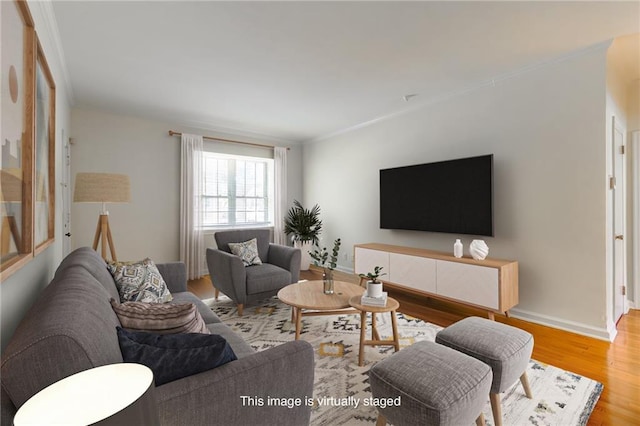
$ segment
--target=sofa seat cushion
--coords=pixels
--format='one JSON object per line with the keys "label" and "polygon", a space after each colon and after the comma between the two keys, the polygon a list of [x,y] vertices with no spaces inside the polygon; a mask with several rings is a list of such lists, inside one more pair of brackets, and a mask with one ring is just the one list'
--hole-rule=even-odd
{"label": "sofa seat cushion", "polygon": [[216,324],[208,324],[207,326],[211,334],[215,334],[223,336],[232,348],[238,359],[255,354],[255,350],[244,340],[229,327],[223,323],[218,323]]}
{"label": "sofa seat cushion", "polygon": [[290,272],[277,266],[270,264],[264,263],[261,265],[254,265],[245,268],[246,272],[246,278],[247,294],[251,295],[266,292],[275,291],[291,283],[291,276]]}
{"label": "sofa seat cushion", "polygon": [[218,335],[193,333],[161,335],[153,333],[139,332],[130,332],[118,327],[118,338],[124,361],[146,365],[153,371],[155,382],[157,386],[185,377],[215,368],[237,359],[236,355],[223,336]]}
{"label": "sofa seat cushion", "polygon": [[217,315],[200,299],[191,292],[180,292],[176,293],[172,293],[173,299],[170,303],[172,304],[175,303],[193,303],[197,307],[198,311],[206,324],[216,323],[220,323],[221,321]]}
{"label": "sofa seat cushion", "polygon": [[192,333],[202,333],[209,334],[207,327],[199,313],[195,304],[191,303],[172,304],[168,303],[164,303],[160,304],[156,303],[134,302],[119,303],[112,298],[111,303],[112,307],[117,314],[122,327],[130,331],[143,331],[161,334]]}

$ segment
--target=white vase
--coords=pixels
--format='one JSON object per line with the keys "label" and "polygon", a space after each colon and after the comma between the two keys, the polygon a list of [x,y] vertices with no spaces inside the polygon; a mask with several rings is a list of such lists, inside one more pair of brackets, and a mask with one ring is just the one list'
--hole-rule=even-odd
{"label": "white vase", "polygon": [[294,247],[301,249],[301,263],[300,270],[306,271],[310,269],[311,259],[310,252],[312,248],[312,243],[309,241],[304,242],[298,241],[294,241]]}
{"label": "white vase", "polygon": [[367,284],[367,296],[370,297],[381,297],[383,292],[382,289],[383,289],[382,282],[378,282],[368,281]]}
{"label": "white vase", "polygon": [[486,258],[489,252],[489,249],[487,245],[484,240],[473,240],[470,245],[469,250],[470,254],[474,260],[482,260]]}

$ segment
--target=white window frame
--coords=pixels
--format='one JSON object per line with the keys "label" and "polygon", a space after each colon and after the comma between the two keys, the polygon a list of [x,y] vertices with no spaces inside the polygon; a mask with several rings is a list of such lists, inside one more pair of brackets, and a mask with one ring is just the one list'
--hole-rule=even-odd
{"label": "white window frame", "polygon": [[[206,151],[203,154],[204,169],[203,178],[205,180],[202,197],[203,199],[203,229],[210,230],[236,228],[258,228],[263,227],[272,228],[274,224],[274,160],[271,158],[266,158],[238,155],[225,154]],[[228,160],[227,183],[227,194],[229,209],[229,222],[226,224],[218,224],[206,221],[207,213],[206,206],[206,199],[219,197],[217,195],[206,195],[207,159]],[[238,161],[242,161],[258,163],[262,163],[266,166],[264,170],[264,197],[246,196],[237,196],[236,168]],[[236,210],[237,202],[240,198],[251,199],[264,199],[266,208],[265,211],[266,217],[266,221],[236,222],[237,218]]]}

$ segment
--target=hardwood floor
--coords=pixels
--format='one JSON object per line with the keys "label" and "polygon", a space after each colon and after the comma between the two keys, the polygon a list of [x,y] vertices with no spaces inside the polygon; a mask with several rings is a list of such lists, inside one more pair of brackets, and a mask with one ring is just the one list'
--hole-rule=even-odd
{"label": "hardwood floor", "polygon": [[[640,425],[640,310],[632,310],[629,314],[622,317],[618,324],[618,334],[615,341],[611,343],[556,329],[512,318],[497,316],[495,320],[521,328],[533,334],[535,342],[533,354],[534,359],[583,375],[603,383],[604,389],[587,425]],[[462,318],[472,315],[485,316],[484,311],[426,298],[419,298],[395,292],[389,294],[400,302],[400,311],[432,323],[445,327]],[[208,277],[198,280],[189,282],[189,289],[203,299],[213,297],[213,288]],[[320,271],[309,270],[301,272],[301,278],[310,280],[321,279]],[[360,279],[354,275],[335,272],[335,279],[357,283]]]}

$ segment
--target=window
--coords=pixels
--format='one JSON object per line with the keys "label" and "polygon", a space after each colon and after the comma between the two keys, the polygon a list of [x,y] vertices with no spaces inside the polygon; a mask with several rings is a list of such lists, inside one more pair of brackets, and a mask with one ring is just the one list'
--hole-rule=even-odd
{"label": "window", "polygon": [[273,159],[236,156],[206,152],[204,156],[203,223],[205,227],[256,226],[273,226],[273,184],[274,178]]}

